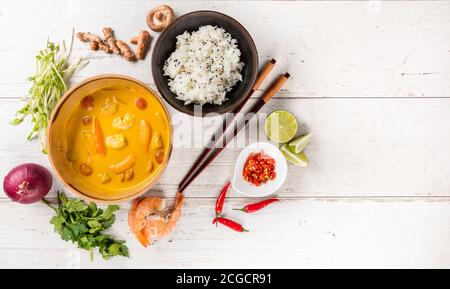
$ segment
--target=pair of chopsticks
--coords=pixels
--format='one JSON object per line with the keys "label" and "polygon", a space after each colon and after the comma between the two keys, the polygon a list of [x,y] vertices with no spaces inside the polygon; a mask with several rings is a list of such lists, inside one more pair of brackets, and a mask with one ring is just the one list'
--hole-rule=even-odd
{"label": "pair of chopsticks", "polygon": [[[183,179],[180,184],[178,190],[179,192],[183,192],[186,188],[223,150],[229,142],[232,139],[237,136],[240,130],[248,125],[249,122],[253,117],[281,88],[290,76],[289,73],[285,73],[278,78],[252,107],[249,111],[249,113],[253,113],[253,116],[235,127],[232,138],[222,137],[227,130],[228,126],[227,120],[225,117],[222,125],[222,129],[218,130],[212,137],[209,146],[204,149],[199,157]],[[228,121],[231,124],[238,113],[239,113],[250,98],[253,93],[258,89],[260,85],[274,67],[276,61],[273,59],[267,63],[257,78],[252,88],[241,104],[232,111],[232,119]],[[222,138],[222,145],[217,148],[217,143],[221,136]],[[209,154],[212,150],[214,151],[210,154]]]}

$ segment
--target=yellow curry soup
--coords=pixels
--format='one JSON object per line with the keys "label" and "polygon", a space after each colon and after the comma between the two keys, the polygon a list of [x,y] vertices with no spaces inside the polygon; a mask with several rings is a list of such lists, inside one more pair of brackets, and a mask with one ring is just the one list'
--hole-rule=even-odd
{"label": "yellow curry soup", "polygon": [[157,98],[149,91],[126,85],[112,85],[91,92],[84,96],[80,100],[72,109],[69,116],[64,124],[65,136],[65,156],[68,167],[76,177],[75,185],[89,188],[89,193],[96,197],[109,199],[124,196],[130,191],[140,186],[158,174],[170,151],[170,138],[171,134],[168,117],[164,108]]}

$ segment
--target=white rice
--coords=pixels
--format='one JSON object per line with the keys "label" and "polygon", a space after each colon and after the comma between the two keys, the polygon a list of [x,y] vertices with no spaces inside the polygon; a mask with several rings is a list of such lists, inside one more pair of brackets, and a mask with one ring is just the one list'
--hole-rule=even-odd
{"label": "white rice", "polygon": [[200,27],[199,30],[189,33],[186,31],[177,37],[176,49],[165,62],[163,69],[164,75],[169,77],[169,86],[171,91],[178,96],[176,97],[185,102],[185,105],[192,103],[202,105],[208,103],[220,105],[227,100],[226,93],[230,91],[237,82],[242,81],[242,77],[241,73],[244,63],[239,61],[241,53],[237,46],[237,40],[234,39],[222,28],[209,25]]}

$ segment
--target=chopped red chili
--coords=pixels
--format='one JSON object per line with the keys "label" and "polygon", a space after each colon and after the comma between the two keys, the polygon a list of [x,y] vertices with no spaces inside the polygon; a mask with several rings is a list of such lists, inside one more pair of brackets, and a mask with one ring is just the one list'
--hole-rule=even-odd
{"label": "chopped red chili", "polygon": [[275,160],[268,155],[262,152],[250,154],[244,166],[243,172],[243,176],[246,181],[256,186],[263,184],[270,180],[274,180],[276,178],[275,165]]}

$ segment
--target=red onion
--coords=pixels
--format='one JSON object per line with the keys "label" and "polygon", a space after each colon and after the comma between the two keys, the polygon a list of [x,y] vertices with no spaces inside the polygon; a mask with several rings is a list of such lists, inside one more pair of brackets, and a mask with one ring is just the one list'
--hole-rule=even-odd
{"label": "red onion", "polygon": [[40,165],[32,163],[26,163],[13,168],[4,179],[3,186],[5,193],[12,201],[24,204],[28,204],[36,202],[45,197],[52,187],[52,177],[49,171],[44,167]]}

